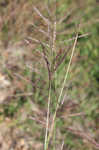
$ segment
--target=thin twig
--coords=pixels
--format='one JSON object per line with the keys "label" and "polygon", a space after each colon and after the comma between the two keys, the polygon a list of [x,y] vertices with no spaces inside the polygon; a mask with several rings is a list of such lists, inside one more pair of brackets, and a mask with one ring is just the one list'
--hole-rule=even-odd
{"label": "thin twig", "polygon": [[[60,61],[59,60],[54,69],[55,72],[57,69],[62,63],[66,57],[68,53],[71,48],[71,44],[67,49]],[[57,56],[56,55],[56,57],[57,57]]]}
{"label": "thin twig", "polygon": [[34,94],[32,93],[21,93],[19,94],[14,95],[10,95],[11,97],[15,97],[28,96],[32,96]]}
{"label": "thin twig", "polygon": [[76,10],[74,9],[72,9],[66,13],[66,15],[61,18],[57,23],[60,24],[65,20],[69,17],[67,16],[70,16],[73,12],[74,11]]}
{"label": "thin twig", "polygon": [[32,116],[29,117],[29,118],[41,124],[45,127],[46,125],[46,123],[40,120],[39,120]]}
{"label": "thin twig", "polygon": [[47,37],[49,37],[48,33],[38,27],[34,24],[30,24],[37,29],[37,31],[41,32],[42,33]]}
{"label": "thin twig", "polygon": [[35,7],[34,8],[35,12],[48,24],[52,24],[51,23],[47,18],[43,16],[39,10]]}
{"label": "thin twig", "polygon": [[61,118],[65,118],[64,119],[68,117],[74,117],[87,115],[83,112],[81,112],[79,113],[67,114],[65,115],[67,116],[61,116]]}
{"label": "thin twig", "polygon": [[[91,35],[91,33],[87,33],[83,34],[79,36],[78,35],[78,39],[84,37]],[[62,41],[59,43],[63,43],[72,41],[76,39],[76,37],[72,37],[74,38],[71,38],[67,40]]]}
{"label": "thin twig", "polygon": [[[25,38],[25,42],[28,44],[32,43],[30,42],[33,41],[37,43],[40,44],[40,41],[34,38],[30,37],[29,36],[26,40]],[[42,43],[43,45],[49,47],[50,47],[49,44],[47,44],[43,42]]]}

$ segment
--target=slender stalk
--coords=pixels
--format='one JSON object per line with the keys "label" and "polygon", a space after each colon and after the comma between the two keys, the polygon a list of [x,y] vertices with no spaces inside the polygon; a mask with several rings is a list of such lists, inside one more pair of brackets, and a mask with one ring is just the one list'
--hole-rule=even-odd
{"label": "slender stalk", "polygon": [[64,141],[63,141],[61,146],[61,150],[63,150],[64,145]]}
{"label": "slender stalk", "polygon": [[[44,150],[47,150],[48,138],[49,122],[50,116],[50,108],[51,94],[51,72],[47,71],[49,72],[49,88],[48,92],[49,90],[48,99],[47,112],[46,125],[45,139],[44,148]],[[48,32],[49,42],[49,46],[51,50],[51,38],[50,34],[51,30],[50,28],[50,24],[48,24]],[[49,0],[48,1],[48,8],[49,6]],[[53,64],[49,64],[51,65]],[[50,67],[51,67],[52,66],[50,66]],[[51,71],[51,70],[50,69],[50,71]]]}
{"label": "slender stalk", "polygon": [[55,122],[56,118],[56,116],[59,106],[61,99],[64,87],[65,86],[68,75],[70,68],[72,60],[74,53],[77,42],[78,37],[78,33],[77,32],[76,38],[74,42],[74,43],[71,55],[69,63],[67,69],[66,73],[63,84],[61,90],[58,100],[55,112],[53,116],[53,119],[51,128],[48,138],[48,144],[52,136]]}
{"label": "slender stalk", "polygon": [[50,86],[48,100],[47,113],[46,125],[46,129],[45,138],[44,150],[47,150],[48,138],[48,134],[49,124],[49,120],[50,110],[50,106],[51,92],[51,84]]}

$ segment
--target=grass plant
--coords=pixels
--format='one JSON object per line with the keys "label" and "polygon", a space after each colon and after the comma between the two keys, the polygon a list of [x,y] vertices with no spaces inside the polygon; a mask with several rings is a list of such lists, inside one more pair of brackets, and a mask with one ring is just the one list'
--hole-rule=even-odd
{"label": "grass plant", "polygon": [[[0,39],[3,44],[3,52],[1,52],[1,58],[0,65],[2,65],[1,71],[6,75],[11,84],[12,85],[6,88],[9,89],[10,94],[6,96],[6,101],[1,106],[1,116],[7,117],[13,119],[14,125],[21,127],[25,132],[30,134],[33,138],[35,140],[42,143],[40,149],[49,150],[49,149],[54,150],[58,149],[63,150],[68,149],[74,150],[78,149],[85,150],[99,149],[97,130],[98,132],[98,117],[99,111],[98,92],[99,88],[98,84],[99,80],[98,54],[98,47],[99,45],[97,41],[99,29],[97,22],[99,22],[97,14],[94,7],[97,6],[90,0],[87,2],[82,2],[79,0],[79,3],[64,0],[60,1],[53,1],[49,0],[42,3],[38,0],[38,4],[34,1],[30,0],[28,3],[23,0],[20,2],[14,1],[8,1],[5,8],[0,10],[0,12],[3,16],[1,23],[0,35],[1,35]],[[94,14],[94,20],[93,22],[91,15]],[[6,11],[9,14],[6,18]],[[13,49],[12,51],[11,45],[14,45]],[[20,15],[16,14],[19,10]],[[12,43],[17,43],[16,45]]]}

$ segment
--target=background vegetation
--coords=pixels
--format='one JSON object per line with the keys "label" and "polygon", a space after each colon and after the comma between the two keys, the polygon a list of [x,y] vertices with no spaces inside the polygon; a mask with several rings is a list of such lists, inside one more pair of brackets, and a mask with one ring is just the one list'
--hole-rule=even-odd
{"label": "background vegetation", "polygon": [[[99,2],[91,0],[84,1],[78,0],[56,0],[56,2],[51,0],[48,1],[32,0],[27,1],[23,0],[20,1],[16,0],[13,1],[9,0],[0,0],[0,124],[0,128],[4,127],[0,134],[1,149],[9,150],[13,147],[15,150],[19,148],[20,150],[24,149],[29,150],[34,149],[39,150],[44,149],[44,144],[46,128],[46,118],[48,111],[47,107],[49,99],[49,90],[51,102],[50,100],[49,134],[54,113],[56,109],[58,100],[70,58],[76,35],[78,32],[78,38],[77,43],[67,79],[63,91],[59,108],[57,112],[52,135],[49,141],[48,149],[53,150],[59,149],[66,150],[92,150],[99,149],[99,44],[98,40],[99,30]],[[12,137],[4,140],[5,135]],[[48,31],[48,23],[50,26],[50,31]],[[55,26],[55,20],[56,22],[56,29]],[[53,40],[55,35],[55,41]]]}

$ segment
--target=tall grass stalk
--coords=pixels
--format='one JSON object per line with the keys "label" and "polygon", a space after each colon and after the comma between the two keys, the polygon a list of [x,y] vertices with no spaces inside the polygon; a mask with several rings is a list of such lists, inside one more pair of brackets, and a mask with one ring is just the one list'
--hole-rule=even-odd
{"label": "tall grass stalk", "polygon": [[[65,86],[68,75],[70,68],[71,64],[75,49],[77,42],[78,36],[78,32],[75,38],[74,44],[72,50],[72,51],[69,62],[65,76],[63,84],[61,90],[57,103],[54,115],[53,116],[52,124],[50,130],[49,134],[48,136],[49,125],[49,121],[50,109],[51,93],[51,82],[50,73],[49,76],[49,91],[48,102],[47,115],[46,124],[46,128],[45,139],[44,150],[47,150],[48,148],[49,143],[51,138],[52,137],[55,124],[56,119],[56,115],[59,108],[59,106],[61,99],[64,87]],[[48,23],[48,34],[50,38],[49,39],[49,43],[51,51],[51,61],[53,60],[54,56],[56,37],[56,4],[55,7],[55,16],[53,26],[53,32],[52,37],[51,39],[50,30],[50,24]],[[48,20],[48,19],[45,20],[45,18],[37,11],[39,10],[36,10],[38,14],[42,17],[45,21]],[[50,62],[51,64],[51,68],[53,67],[52,64],[53,66],[52,62]],[[56,70],[55,73],[55,78],[57,74],[56,75]],[[46,21],[48,22],[50,21]],[[48,71],[49,73],[49,70]]]}
{"label": "tall grass stalk", "polygon": [[[66,83],[66,82],[69,72],[72,60],[76,46],[78,37],[78,33],[77,33],[74,43],[72,50],[71,56],[69,62],[65,76],[63,84],[61,90],[58,100],[56,107],[55,112],[53,116],[53,119],[50,131],[48,138],[48,142],[48,144],[50,140],[53,134],[53,131],[56,119],[56,115],[59,108],[59,106],[61,99],[64,87]],[[48,145],[47,143],[47,147],[46,150],[47,150],[48,146]]]}
{"label": "tall grass stalk", "polygon": [[[50,115],[50,109],[51,95],[51,79],[49,70],[48,69],[49,74],[48,72],[49,76],[49,90],[48,99],[47,112],[46,124],[46,128],[45,137],[44,150],[48,149],[47,148],[47,146],[48,142],[47,144],[48,140],[48,135],[49,125],[49,121],[50,117],[49,119]],[[52,45],[51,47],[52,39],[50,33],[51,31],[50,24],[48,24],[48,31],[49,43],[49,47],[51,50],[51,54],[52,52]],[[48,7],[49,5],[49,0],[48,2]],[[51,64],[50,64],[51,66],[53,65]]]}
{"label": "tall grass stalk", "polygon": [[[55,16],[53,26],[53,33],[51,38],[51,29],[50,24],[48,24],[48,28],[49,42],[51,53],[51,58],[50,67],[52,70],[53,66],[52,67],[53,63],[55,49],[56,35],[56,2],[55,5]],[[50,109],[51,95],[51,79],[49,76],[49,93],[48,104],[47,113],[46,130],[45,139],[44,150],[48,150],[47,149],[49,143],[48,136],[49,123],[49,119],[51,119],[49,117],[50,113]],[[50,4],[49,1],[49,0],[48,1],[48,8]]]}
{"label": "tall grass stalk", "polygon": [[[54,56],[56,52],[56,46],[55,48],[56,42],[56,24],[57,26],[56,17],[56,5],[55,8],[55,16],[54,21],[50,22],[49,19],[44,17],[39,10],[35,7],[34,8],[35,12],[43,19],[46,24],[47,22],[48,30],[47,34],[49,41],[49,51],[50,49],[49,56],[51,58],[49,63],[49,60],[46,55],[46,49],[45,44],[42,44],[44,43],[40,41],[36,41],[41,45],[42,49],[42,51],[43,57],[45,61],[47,68],[49,80],[48,97],[47,111],[46,124],[45,139],[44,146],[44,150],[48,150],[49,143],[53,135],[53,131],[57,128],[55,128],[56,118],[57,112],[59,108],[59,104],[60,104],[62,98],[63,92],[67,79],[71,65],[72,60],[75,50],[77,42],[78,37],[79,39],[78,33],[77,31],[76,37],[75,37],[71,40],[74,40],[74,44],[73,45],[71,54],[69,62],[67,68],[64,78],[60,93],[58,98],[54,114],[53,115],[51,127],[49,124],[50,120],[50,110],[51,96],[52,86],[51,88],[52,77],[53,69],[55,69],[54,72],[54,77],[57,78],[57,72],[56,74],[57,65],[56,63],[54,67],[53,64]],[[60,64],[59,62],[58,65],[58,66],[63,62],[65,58],[63,57]],[[40,29],[37,31],[41,32],[42,31]],[[66,55],[64,55],[66,58],[67,52],[66,50]],[[44,32],[42,32],[42,33],[46,33]],[[54,68],[55,66],[56,68],[56,69]],[[53,30],[52,28],[53,25]],[[52,31],[52,35],[51,33]],[[70,50],[70,47],[69,48]]]}

